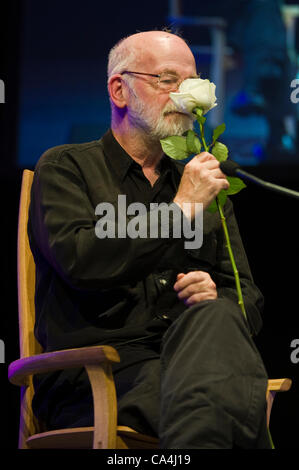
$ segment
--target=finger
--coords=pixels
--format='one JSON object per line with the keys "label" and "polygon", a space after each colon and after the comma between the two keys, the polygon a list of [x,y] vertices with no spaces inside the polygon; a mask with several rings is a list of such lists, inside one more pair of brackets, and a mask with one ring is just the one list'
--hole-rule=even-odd
{"label": "finger", "polygon": [[186,287],[178,292],[178,295],[177,293],[179,299],[185,299],[192,296],[193,295],[199,293],[205,293],[203,292],[209,293],[209,292],[214,295],[215,290],[216,292],[216,287],[215,283],[211,280],[203,280],[200,282],[198,282],[190,284]]}
{"label": "finger", "polygon": [[209,171],[210,175],[216,178],[222,178],[226,180],[227,182],[226,175],[221,171],[219,162],[214,156],[213,159],[208,160],[203,162],[194,161],[192,165],[192,159],[190,162],[191,166],[189,167],[194,171],[201,171],[201,173]]}
{"label": "finger", "polygon": [[212,168],[219,167],[220,165],[219,161],[212,155],[208,154],[207,156],[202,157],[199,155],[193,158],[190,162],[191,163],[192,161],[192,164],[204,166],[207,168]]}
{"label": "finger", "polygon": [[220,177],[215,177],[215,182],[216,180],[218,185],[219,184],[220,191],[222,189],[226,190],[229,189],[230,185],[230,184],[226,178],[224,177],[218,176]]}
{"label": "finger", "polygon": [[196,283],[200,281],[201,281],[207,277],[210,279],[210,278],[209,274],[203,271],[192,271],[188,273],[174,284],[174,290],[178,291],[183,289],[187,287],[189,284]]}
{"label": "finger", "polygon": [[196,294],[198,294],[204,292],[205,288],[205,286],[201,283],[194,283],[187,286],[187,287],[179,291],[177,295],[180,300],[188,299],[190,297]]}
{"label": "finger", "polygon": [[195,159],[201,162],[204,162],[210,160],[217,160],[211,153],[207,152],[202,152],[199,154],[195,155]]}
{"label": "finger", "polygon": [[216,178],[218,178],[225,179],[227,182],[229,184],[225,174],[219,169],[221,168],[214,168],[216,169],[212,169],[210,170],[211,176],[212,176]]}
{"label": "finger", "polygon": [[193,295],[184,301],[184,303],[188,306],[190,306],[203,301],[206,300],[213,300],[217,298],[217,293],[213,293],[209,292],[205,293],[204,292],[202,293],[198,293]]}
{"label": "finger", "polygon": [[219,189],[228,189],[230,186],[230,184],[226,177],[221,171],[222,170],[212,170],[211,172],[211,176],[213,177],[215,182],[217,182],[217,185],[220,185]]}
{"label": "finger", "polygon": [[177,276],[177,280],[183,279],[182,278],[186,275],[184,273],[179,273]]}

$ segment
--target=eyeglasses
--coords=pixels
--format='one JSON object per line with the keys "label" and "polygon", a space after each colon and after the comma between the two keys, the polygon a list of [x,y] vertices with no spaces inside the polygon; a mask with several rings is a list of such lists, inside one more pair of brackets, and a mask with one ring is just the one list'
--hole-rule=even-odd
{"label": "eyeglasses", "polygon": [[[182,80],[176,75],[172,74],[168,72],[163,72],[160,74],[156,74],[146,73],[131,71],[124,71],[119,75],[128,74],[132,74],[145,75],[153,77],[158,78],[157,84],[161,90],[165,91],[166,92],[170,92],[178,89],[179,85],[181,84],[183,80]],[[195,77],[189,77],[192,78],[199,78],[199,75]]]}

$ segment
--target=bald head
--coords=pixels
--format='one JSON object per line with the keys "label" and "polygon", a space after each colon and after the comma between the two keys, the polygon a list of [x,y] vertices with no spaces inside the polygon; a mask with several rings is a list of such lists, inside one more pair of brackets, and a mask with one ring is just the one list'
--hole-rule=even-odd
{"label": "bald head", "polygon": [[137,65],[143,65],[148,64],[150,68],[158,60],[162,60],[170,58],[174,53],[179,57],[186,54],[190,60],[194,60],[191,50],[183,39],[176,35],[161,31],[149,31],[147,32],[137,33],[127,38],[124,42],[124,46],[131,50],[135,50]]}
{"label": "bald head", "polygon": [[130,67],[140,68],[144,71],[148,71],[152,72],[154,68],[159,67],[159,63],[166,63],[185,62],[189,65],[192,64],[196,70],[194,57],[190,49],[184,40],[177,35],[164,31],[148,31],[134,34],[118,42],[110,52],[109,56],[108,73],[109,78],[113,73],[118,73]]}

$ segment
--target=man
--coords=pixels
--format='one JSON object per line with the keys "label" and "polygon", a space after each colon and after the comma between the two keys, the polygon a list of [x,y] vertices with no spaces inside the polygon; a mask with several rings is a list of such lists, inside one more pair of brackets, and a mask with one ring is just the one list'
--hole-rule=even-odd
{"label": "man", "polygon": [[[248,318],[246,322],[238,305],[233,275],[218,215],[204,211],[203,228],[203,246],[199,249],[185,249],[184,239],[174,237],[175,226],[182,220],[195,221],[201,202],[205,210],[221,189],[228,188],[228,183],[215,158],[207,151],[195,156],[185,167],[163,155],[159,139],[169,135],[180,134],[192,127],[192,118],[177,112],[169,97],[169,91],[175,91],[184,79],[196,76],[195,61],[190,49],[180,37],[163,31],[150,31],[133,35],[119,42],[110,52],[108,68],[108,87],[112,111],[111,129],[98,141],[85,144],[60,146],[46,152],[36,166],[28,228],[30,241],[36,264],[36,335],[45,351],[99,344],[109,344],[117,348],[122,360],[114,369],[119,405],[118,423],[129,426],[140,432],[159,436],[161,448],[196,448],[269,447],[266,428],[265,403],[267,375],[252,338],[261,328],[262,296],[253,282],[230,202],[226,203],[225,212],[241,281]],[[53,373],[35,377],[34,412],[50,429],[93,425],[92,396],[84,370]],[[140,223],[149,221],[151,204],[164,202],[177,208],[173,216],[169,237],[137,237],[121,236],[119,228],[114,238],[100,238],[95,234],[99,218],[95,214],[99,203],[111,203],[118,214],[118,195],[126,196],[127,204],[142,203],[147,208]],[[187,201],[191,210],[183,212]]]}

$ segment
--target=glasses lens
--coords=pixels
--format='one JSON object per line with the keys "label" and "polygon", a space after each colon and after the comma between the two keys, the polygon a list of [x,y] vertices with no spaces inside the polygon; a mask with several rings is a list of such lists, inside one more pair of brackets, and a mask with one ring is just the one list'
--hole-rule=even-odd
{"label": "glasses lens", "polygon": [[179,81],[179,79],[177,76],[167,73],[162,73],[159,80],[159,84],[160,88],[166,91],[169,91],[177,89]]}

